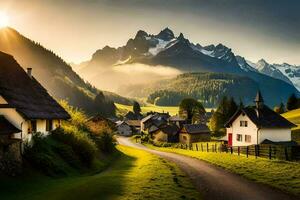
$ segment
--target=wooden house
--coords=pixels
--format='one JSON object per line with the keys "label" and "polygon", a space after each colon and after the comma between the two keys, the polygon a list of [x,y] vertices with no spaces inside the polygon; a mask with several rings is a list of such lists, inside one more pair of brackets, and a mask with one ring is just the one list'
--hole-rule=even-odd
{"label": "wooden house", "polygon": [[152,134],[152,138],[154,142],[167,142],[169,143],[178,142],[178,140],[179,128],[174,124],[168,124],[159,128],[155,131]]}
{"label": "wooden house", "polygon": [[209,141],[210,139],[210,131],[206,124],[185,124],[181,129],[179,135],[179,142],[184,144],[188,144],[196,142]]}

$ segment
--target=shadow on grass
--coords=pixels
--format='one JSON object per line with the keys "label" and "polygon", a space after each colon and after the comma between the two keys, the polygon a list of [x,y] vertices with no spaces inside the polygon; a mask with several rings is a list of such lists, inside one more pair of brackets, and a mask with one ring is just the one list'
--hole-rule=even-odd
{"label": "shadow on grass", "polygon": [[97,199],[105,200],[107,199],[111,200],[121,196],[126,188],[125,181],[125,177],[126,175],[134,165],[136,158],[132,157],[120,152],[118,157],[113,161],[108,169],[100,173],[91,175],[67,177],[57,179],[40,175],[34,172],[30,172],[22,177],[0,177],[0,196],[1,200],[7,200],[20,199],[24,200],[29,199],[31,200],[36,199]]}

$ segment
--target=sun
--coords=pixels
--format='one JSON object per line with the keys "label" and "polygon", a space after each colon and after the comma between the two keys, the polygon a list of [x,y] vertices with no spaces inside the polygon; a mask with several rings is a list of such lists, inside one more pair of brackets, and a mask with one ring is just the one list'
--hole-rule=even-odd
{"label": "sun", "polygon": [[4,13],[0,13],[0,28],[3,28],[8,26],[9,24],[9,20],[8,16]]}

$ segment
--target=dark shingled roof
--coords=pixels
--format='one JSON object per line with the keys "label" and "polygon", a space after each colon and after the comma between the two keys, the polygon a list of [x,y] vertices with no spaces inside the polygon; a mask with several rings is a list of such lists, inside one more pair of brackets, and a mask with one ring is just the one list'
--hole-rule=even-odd
{"label": "dark shingled roof", "polygon": [[[225,127],[227,127],[242,113],[243,113],[249,117],[250,119],[257,127],[262,128],[289,128],[297,126],[283,117],[279,114],[275,112],[271,109],[266,106],[267,105],[263,105],[258,109],[254,106],[249,106],[244,108],[240,108],[231,118],[225,125]],[[257,110],[259,114],[257,116]]]}
{"label": "dark shingled roof", "polygon": [[8,135],[21,132],[21,130],[20,130],[10,123],[4,116],[0,116],[0,135]]}
{"label": "dark shingled roof", "polygon": [[160,128],[160,130],[168,135],[175,135],[179,132],[179,128],[175,125],[171,124],[170,125],[166,125]]}
{"label": "dark shingled roof", "polygon": [[187,131],[187,133],[191,134],[204,133],[210,132],[210,131],[207,125],[203,124],[185,124],[184,126],[183,124],[183,128]]}
{"label": "dark shingled roof", "polygon": [[0,95],[13,107],[24,117],[28,119],[66,119],[70,118],[69,114],[53,99],[34,77],[30,78],[27,74],[11,55],[0,52]]}

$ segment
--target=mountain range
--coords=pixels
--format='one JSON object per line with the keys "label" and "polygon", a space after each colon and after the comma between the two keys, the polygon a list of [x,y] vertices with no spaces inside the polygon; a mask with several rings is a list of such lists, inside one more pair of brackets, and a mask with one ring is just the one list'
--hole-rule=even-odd
{"label": "mountain range", "polygon": [[[4,52],[13,56],[17,61],[25,70],[29,67],[33,69],[32,72],[33,76],[45,87],[52,96],[59,100],[64,99],[68,100],[71,105],[81,108],[89,114],[95,114],[100,111],[95,108],[101,109],[101,107],[107,109],[102,113],[108,112],[107,115],[113,115],[114,109],[113,100],[119,99],[124,104],[131,103],[127,99],[113,93],[100,91],[87,82],[86,82],[76,73],[72,70],[71,66],[58,56],[38,43],[27,38],[12,28],[2,28],[0,31],[0,51]],[[100,95],[97,102],[94,101],[96,97],[100,93],[104,93],[105,96]],[[102,99],[99,101],[100,96]]]}
{"label": "mountain range", "polygon": [[[190,42],[182,33],[176,37],[171,29],[166,28],[155,35],[149,34],[142,30],[138,31],[134,38],[129,39],[125,46],[114,48],[107,46],[102,49],[98,50],[93,54],[92,59],[83,63],[77,68],[78,73],[95,85],[101,88],[107,80],[113,80],[113,78],[118,77],[118,81],[123,79],[126,80],[126,75],[130,77],[130,73],[137,69],[134,67],[130,67],[139,64],[148,66],[153,71],[161,71],[162,66],[167,68],[176,70],[180,73],[204,72],[229,74],[241,77],[245,77],[249,78],[255,82],[264,95],[266,100],[270,105],[274,105],[286,100],[288,96],[294,93],[299,94],[299,91],[294,87],[298,85],[299,70],[297,66],[280,65],[265,65],[260,61],[254,64],[242,57],[234,54],[231,49],[221,44],[204,46]],[[118,85],[117,91],[123,95],[129,95],[123,92],[128,90],[124,88],[143,84],[125,81]],[[155,83],[162,80],[154,80],[156,77],[148,75],[148,79]],[[163,76],[164,79],[170,80],[179,74],[174,72],[173,77]],[[109,75],[118,73],[118,76],[109,76]],[[251,86],[244,85],[244,90]],[[124,69],[130,72],[125,74]],[[132,79],[139,76],[135,75]]]}

